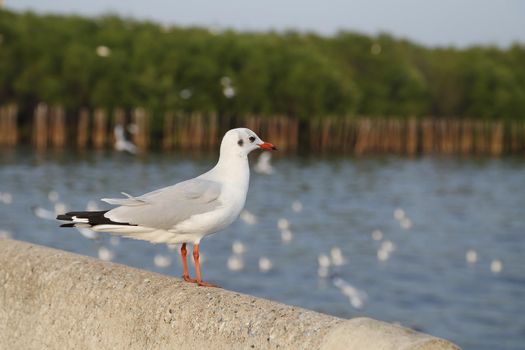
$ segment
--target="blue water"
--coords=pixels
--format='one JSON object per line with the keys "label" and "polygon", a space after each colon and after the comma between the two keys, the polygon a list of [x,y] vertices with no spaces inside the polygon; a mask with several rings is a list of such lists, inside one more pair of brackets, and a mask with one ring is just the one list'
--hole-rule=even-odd
{"label": "blue water", "polygon": [[[304,158],[280,154],[273,162],[275,173],[271,176],[252,173],[246,209],[258,217],[257,224],[251,225],[239,220],[226,230],[204,239],[201,244],[204,278],[229,289],[311,309],[342,317],[366,316],[393,322],[451,340],[466,349],[522,349],[525,338],[525,161],[521,158],[490,159],[369,157],[365,158]],[[0,234],[10,233],[14,238],[96,257],[102,245],[114,252],[116,262],[175,276],[182,275],[179,255],[165,246],[123,239],[113,246],[106,235],[97,241],[88,240],[73,229],[60,229],[55,221],[36,218],[30,208],[35,205],[52,210],[47,194],[55,190],[69,209],[83,210],[89,200],[117,196],[123,191],[136,195],[192,177],[209,169],[215,161],[215,155],[150,154],[139,158],[117,153],[57,153],[37,154],[21,149],[0,152],[0,192],[12,194],[12,204],[0,203]],[[339,247],[347,263],[329,268],[327,277],[318,277],[319,255],[329,256],[332,247]],[[333,282],[341,279],[367,295],[357,309]],[[227,268],[234,240],[242,242],[247,250],[240,257],[245,267],[237,271]],[[293,240],[283,244],[277,221],[282,218],[289,219]],[[395,208],[403,209],[413,226],[405,230],[393,216]],[[378,251],[385,241],[393,242],[394,248],[384,261],[378,259]],[[155,265],[154,258],[157,253],[171,258],[174,264],[163,268]],[[266,273],[259,270],[259,257],[271,259],[274,267]],[[465,259],[468,249],[477,252],[477,262],[468,264]],[[383,236],[378,242],[370,236],[373,230],[382,230]],[[494,260],[501,261],[501,272],[490,271]],[[293,201],[300,201],[303,208],[299,213],[291,209]]]}

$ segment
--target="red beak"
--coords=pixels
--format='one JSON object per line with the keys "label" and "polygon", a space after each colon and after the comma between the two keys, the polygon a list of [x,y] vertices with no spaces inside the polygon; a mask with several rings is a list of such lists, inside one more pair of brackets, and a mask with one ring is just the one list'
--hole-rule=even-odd
{"label": "red beak", "polygon": [[263,143],[258,145],[260,148],[267,150],[277,150],[277,149],[273,144],[266,142]]}

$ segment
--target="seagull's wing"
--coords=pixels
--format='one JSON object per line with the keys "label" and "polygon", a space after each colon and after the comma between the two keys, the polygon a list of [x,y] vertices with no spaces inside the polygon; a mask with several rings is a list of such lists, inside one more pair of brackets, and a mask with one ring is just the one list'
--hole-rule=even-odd
{"label": "seagull's wing", "polygon": [[217,208],[222,204],[218,199],[221,193],[221,184],[217,182],[203,179],[195,178],[164,188],[136,197],[125,194],[128,198],[118,199],[104,199],[107,203],[121,205],[107,212],[104,216],[115,222],[123,222],[135,225],[167,230],[173,227],[177,224],[195,215],[211,211]]}

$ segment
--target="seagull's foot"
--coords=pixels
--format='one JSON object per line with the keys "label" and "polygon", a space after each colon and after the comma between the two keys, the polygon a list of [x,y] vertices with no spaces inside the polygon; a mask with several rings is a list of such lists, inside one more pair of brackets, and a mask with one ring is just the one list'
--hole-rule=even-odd
{"label": "seagull's foot", "polygon": [[192,278],[188,275],[184,275],[181,277],[185,280],[184,281],[192,283],[197,283],[197,280]]}
{"label": "seagull's foot", "polygon": [[200,286],[206,287],[221,288],[221,287],[215,284],[203,281],[197,281],[197,284]]}

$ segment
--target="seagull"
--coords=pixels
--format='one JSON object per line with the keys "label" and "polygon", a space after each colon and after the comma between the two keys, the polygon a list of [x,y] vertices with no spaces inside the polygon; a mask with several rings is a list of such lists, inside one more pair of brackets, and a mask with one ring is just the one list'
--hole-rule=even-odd
{"label": "seagull", "polygon": [[254,169],[257,173],[269,175],[273,174],[274,170],[272,165],[271,164],[271,153],[262,153],[259,157]]}
{"label": "seagull", "polygon": [[[181,244],[181,253],[183,269],[183,280],[195,283],[201,286],[217,287],[202,280],[199,262],[199,245],[202,238],[225,228],[235,221],[244,207],[249,184],[250,173],[247,155],[255,149],[276,150],[275,145],[263,141],[251,130],[244,128],[228,130],[221,141],[219,161],[211,170],[197,177],[135,197],[123,192],[126,198],[105,198],[101,200],[118,207],[105,211],[88,211],[70,212],[57,216],[58,220],[70,221],[61,227],[85,227],[97,232],[105,232],[134,239],[144,240],[152,243]],[[186,260],[186,244],[193,244],[193,255],[196,273],[196,280],[189,276]]]}
{"label": "seagull", "polygon": [[126,139],[124,129],[122,125],[119,124],[114,127],[115,144],[114,145],[115,150],[120,151],[125,151],[130,153],[131,154],[135,154],[137,153],[137,149],[136,145]]}

